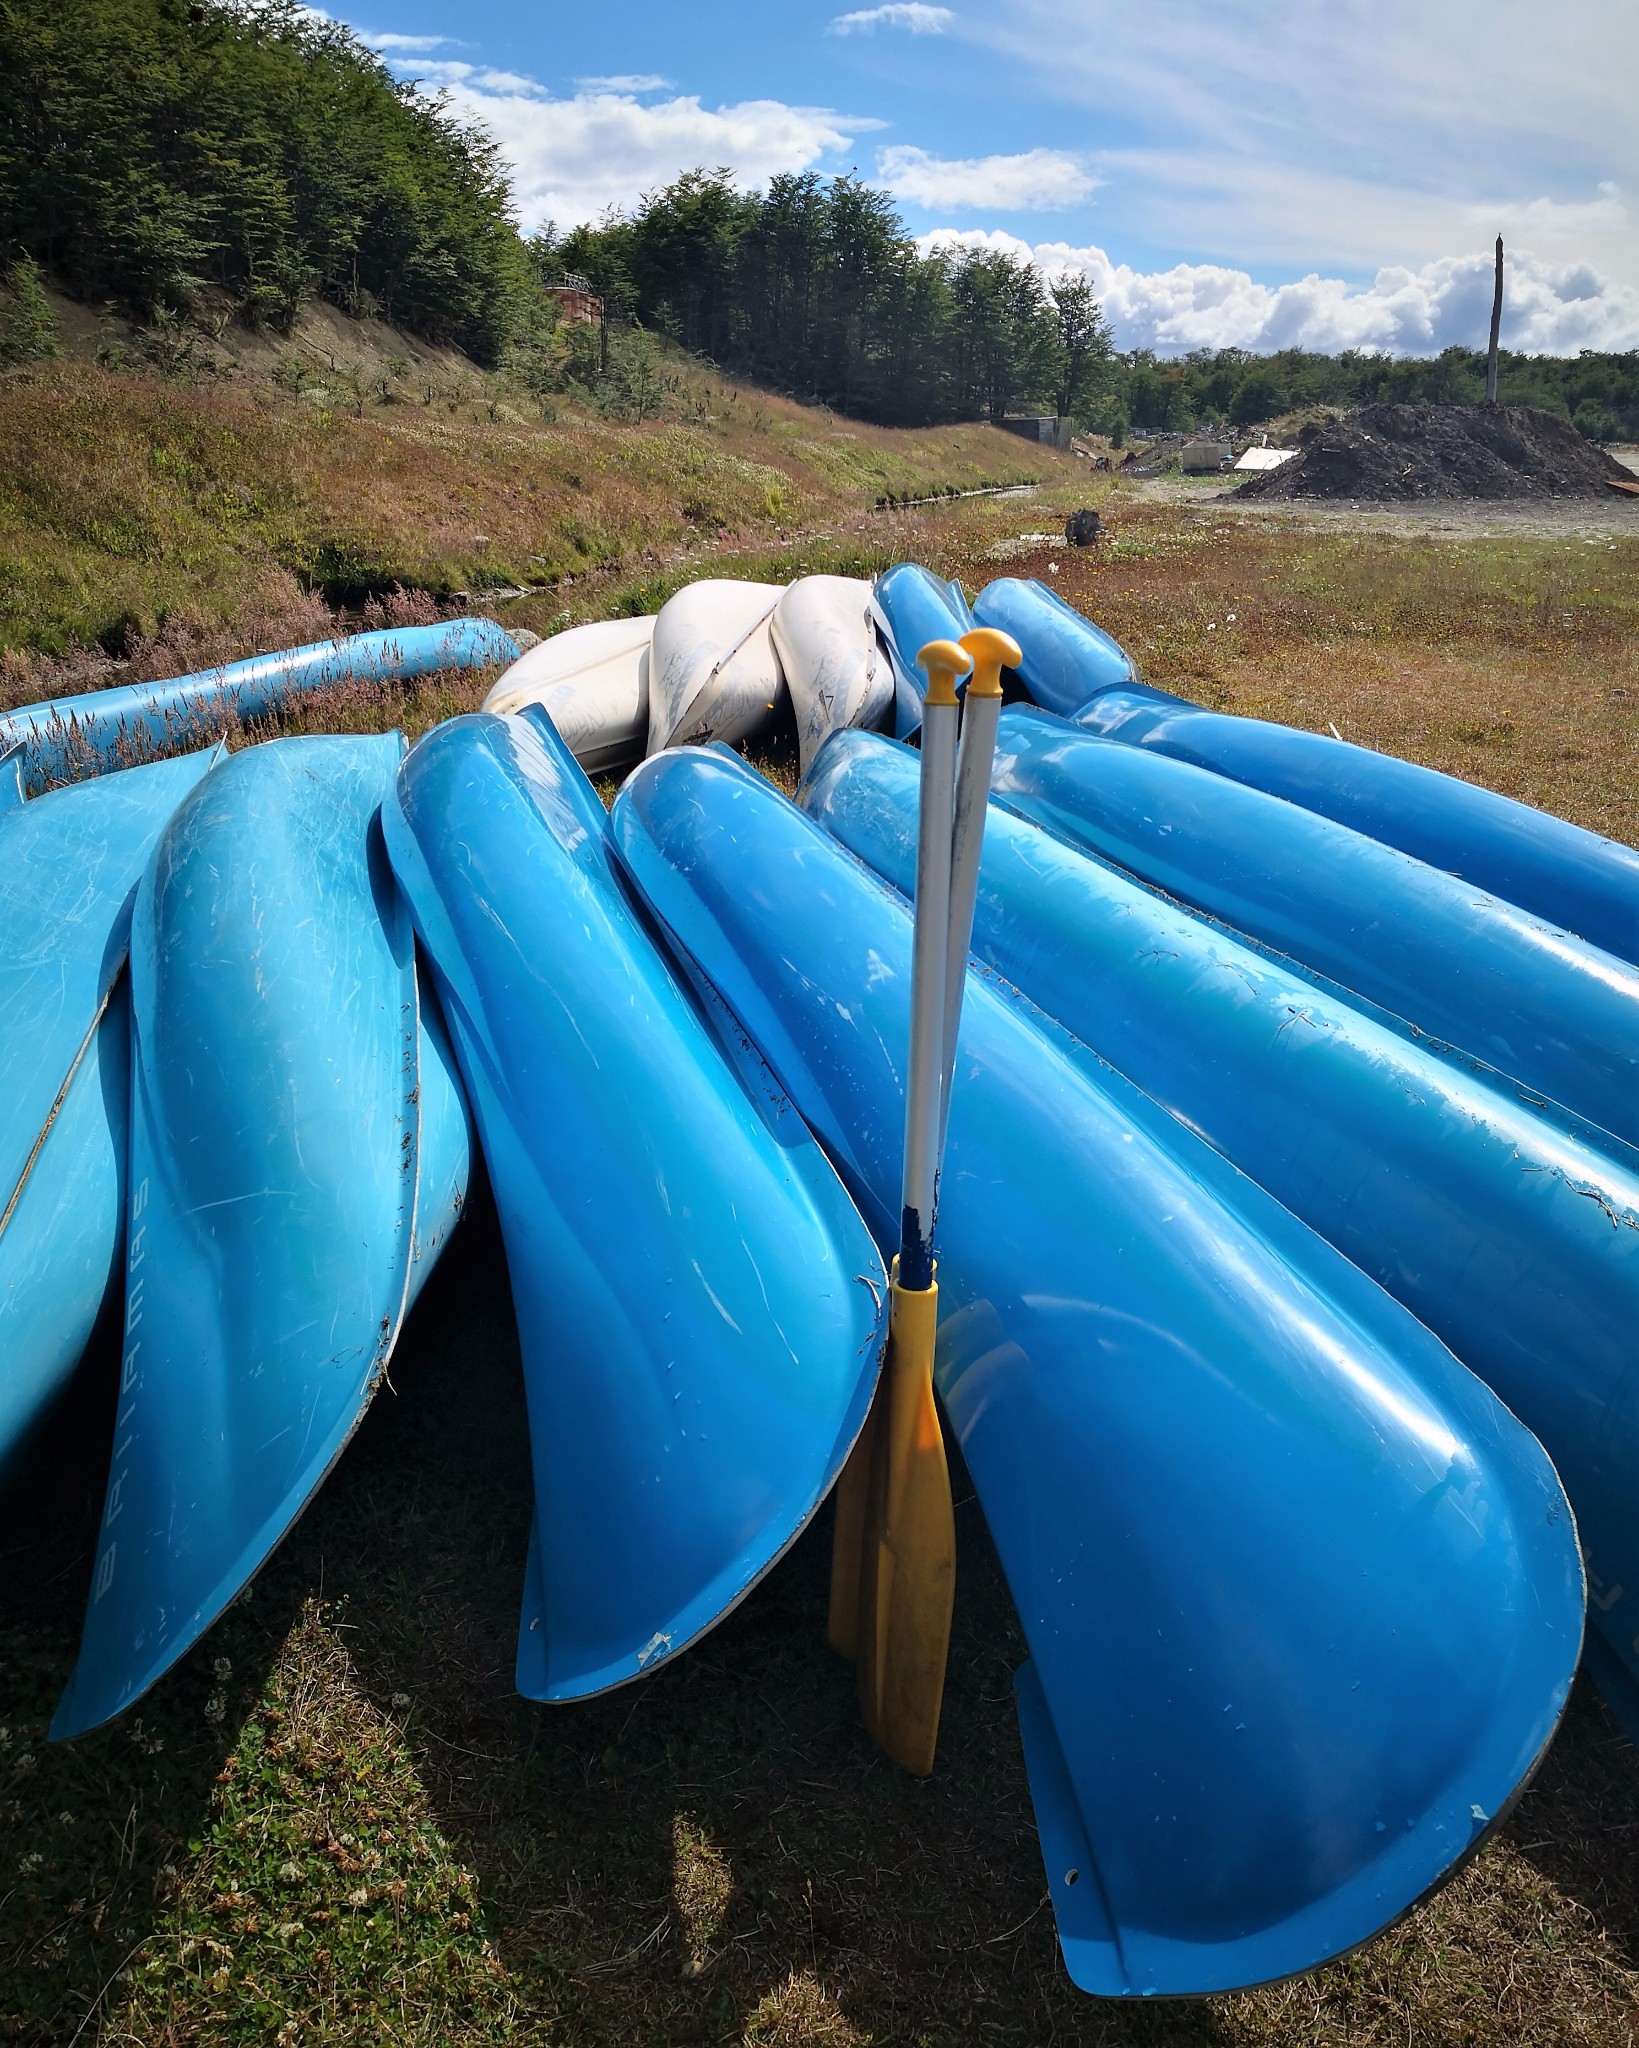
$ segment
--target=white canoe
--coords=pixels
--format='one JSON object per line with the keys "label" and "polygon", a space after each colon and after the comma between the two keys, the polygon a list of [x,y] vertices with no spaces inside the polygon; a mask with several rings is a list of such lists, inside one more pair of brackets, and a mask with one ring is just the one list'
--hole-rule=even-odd
{"label": "white canoe", "polygon": [[624,767],[642,757],[648,730],[650,645],[655,619],[650,616],[599,622],[567,630],[530,649],[499,678],[484,701],[485,711],[514,712],[536,703],[546,710],[566,745],[589,775]]}
{"label": "white canoe", "polygon": [[706,578],[681,589],[665,604],[656,620],[651,651],[649,705],[649,753],[672,746],[720,741],[734,745],[771,722],[785,685],[770,631],[772,614],[786,586]]}
{"label": "white canoe", "polygon": [[892,667],[879,642],[871,609],[872,587],[870,581],[816,574],[794,582],[779,601],[771,624],[772,637],[795,708],[801,770],[805,772],[818,748],[833,731],[849,726],[878,727],[889,717],[895,696]]}

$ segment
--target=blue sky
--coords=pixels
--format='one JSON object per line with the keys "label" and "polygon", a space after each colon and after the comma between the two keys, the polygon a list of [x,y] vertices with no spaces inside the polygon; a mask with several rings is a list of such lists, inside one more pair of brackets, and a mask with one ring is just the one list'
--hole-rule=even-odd
{"label": "blue sky", "polygon": [[368,0],[372,11],[346,16],[401,74],[441,88],[497,136],[510,162],[524,224],[592,218],[697,163],[723,164],[750,186],[783,169],[854,170],[892,192],[911,232],[930,241],[981,239],[1090,276],[1124,346],[1367,346],[1419,352],[1484,337],[1492,237],[1501,230],[1511,250],[1507,340],[1524,348],[1639,347],[1639,0],[981,0],[966,6],[906,0],[871,6],[622,0],[547,9],[510,0]]}

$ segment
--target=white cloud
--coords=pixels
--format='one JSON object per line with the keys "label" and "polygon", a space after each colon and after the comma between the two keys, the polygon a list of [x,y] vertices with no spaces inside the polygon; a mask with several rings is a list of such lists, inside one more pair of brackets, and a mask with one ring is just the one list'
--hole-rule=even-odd
{"label": "white cloud", "polygon": [[877,178],[905,201],[933,210],[949,208],[970,211],[1058,210],[1075,204],[1092,192],[1098,182],[1072,154],[1042,147],[1018,154],[963,160],[939,158],[916,146],[893,146],[878,152]]}
{"label": "white cloud", "polygon": [[[921,238],[922,248],[984,247],[1033,261],[1049,276],[1072,270],[1085,274],[1098,294],[1119,348],[1149,347],[1164,355],[1234,346],[1258,353],[1293,346],[1331,353],[1350,348],[1395,354],[1431,354],[1451,345],[1484,346],[1491,301],[1491,252],[1436,259],[1417,268],[1385,267],[1361,289],[1317,274],[1281,286],[1262,284],[1245,270],[1210,264],[1181,264],[1147,273],[1113,261],[1102,247],[1050,242],[1033,245],[1007,232],[947,228]],[[1581,348],[1617,350],[1639,346],[1639,290],[1612,280],[1586,264],[1558,264],[1522,249],[1508,255],[1502,342],[1523,352],[1570,354]]]}
{"label": "white cloud", "polygon": [[656,74],[616,74],[607,76],[595,76],[576,78],[575,85],[585,92],[624,94],[641,94],[670,89],[674,82],[669,78]]}
{"label": "white cloud", "polygon": [[709,109],[694,95],[641,103],[630,91],[592,90],[557,99],[534,81],[454,63],[415,66],[416,75],[447,90],[456,111],[485,125],[500,145],[512,176],[515,200],[526,231],[550,219],[562,227],[597,219],[609,207],[629,208],[640,195],[699,165],[723,166],[741,187],[761,186],[777,173],[807,170],[850,149],[857,134],[882,126],[879,121],[771,100],[750,100]]}
{"label": "white cloud", "polygon": [[904,29],[915,35],[942,34],[954,19],[953,11],[945,6],[924,4],[922,0],[889,0],[889,4],[849,12],[833,17],[826,32],[834,35],[873,34],[878,27]]}
{"label": "white cloud", "polygon": [[[372,49],[384,53],[422,53],[431,51],[448,43],[450,39],[440,35],[390,33],[365,33],[362,38]],[[329,19],[321,15],[316,18]]]}
{"label": "white cloud", "polygon": [[1061,132],[1067,108],[1091,122],[1108,150],[1093,160],[1113,180],[1109,206],[1131,238],[1185,255],[1222,252],[1241,263],[1371,270],[1395,263],[1425,264],[1500,228],[1543,257],[1592,262],[1626,284],[1639,286],[1639,243],[1616,189],[1639,190],[1639,121],[1634,118],[1633,81],[1639,74],[1639,11],[1630,0],[1566,0],[1548,16],[1534,0],[1377,0],[1152,0],[1137,8],[1103,0],[1000,0],[963,24],[1003,74],[1028,78],[1051,133]]}

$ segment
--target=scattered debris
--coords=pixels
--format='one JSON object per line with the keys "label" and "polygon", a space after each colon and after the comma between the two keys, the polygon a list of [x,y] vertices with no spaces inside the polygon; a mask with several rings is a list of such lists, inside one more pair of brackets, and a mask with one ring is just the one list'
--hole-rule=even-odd
{"label": "scattered debris", "polygon": [[1263,472],[1275,470],[1298,455],[1298,449],[1283,449],[1261,446],[1247,448],[1233,465],[1237,471],[1254,472]]}
{"label": "scattered debris", "polygon": [[1559,414],[1527,407],[1374,405],[1300,433],[1298,458],[1245,480],[1235,495],[1280,498],[1338,498],[1360,501],[1603,497],[1607,484],[1629,474]]}
{"label": "scattered debris", "polygon": [[1071,514],[1065,525],[1065,537],[1072,546],[1082,547],[1094,544],[1102,537],[1104,530],[1099,514],[1095,509],[1083,508]]}

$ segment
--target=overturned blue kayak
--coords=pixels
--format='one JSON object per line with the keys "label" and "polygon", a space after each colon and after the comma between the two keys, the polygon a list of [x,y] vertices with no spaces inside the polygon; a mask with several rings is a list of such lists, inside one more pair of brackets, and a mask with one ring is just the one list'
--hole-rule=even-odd
{"label": "overturned blue kayak", "polygon": [[910,738],[920,730],[926,681],[916,662],[921,647],[936,639],[956,640],[973,626],[973,618],[958,584],[944,582],[919,564],[903,563],[890,567],[875,580],[872,607],[888,648],[895,678],[895,732],[900,739]]}
{"label": "overturned blue kayak", "polygon": [[1529,806],[1431,769],[1324,735],[1111,690],[1081,709],[1077,723],[1098,734],[1192,763],[1291,802],[1415,856],[1631,962],[1639,962],[1639,852]]}
{"label": "overturned blue kayak", "polygon": [[886,1277],[869,1234],[824,1156],[732,1021],[691,994],[617,871],[603,806],[546,717],[462,717],[434,731],[408,756],[384,818],[390,854],[436,973],[482,1140],[506,1245],[524,1364],[537,1499],[518,1648],[517,1685],[527,1696],[561,1701],[594,1694],[658,1667],[733,1607],[800,1531],[830,1486],[865,1420],[884,1341]]}
{"label": "overturned blue kayak", "polygon": [[1277,950],[1630,1143],[1639,1140],[1639,969],[1468,884],[1324,817],[1191,765],[1088,734],[1035,710],[1018,706],[1002,716],[992,788],[1019,812],[1180,900]]}
{"label": "overturned blue kayak", "polygon": [[[1601,1684],[1626,1724],[1639,1735],[1639,1380],[1632,1371],[1639,1314],[1639,1158],[1607,1136],[1546,1116],[1538,1099],[1362,1009],[995,804],[986,828],[973,951],[1392,1292],[1489,1384],[1545,1445],[1570,1495],[1587,1559]],[[917,762],[905,748],[850,732],[827,744],[799,795],[806,810],[897,888],[909,893],[915,870]]]}
{"label": "overturned blue kayak", "polygon": [[29,704],[0,718],[0,754],[14,744],[25,748],[24,778],[31,787],[92,775],[119,764],[216,737],[228,717],[246,721],[271,715],[298,699],[350,682],[402,681],[450,668],[483,668],[517,660],[520,650],[508,634],[488,620],[467,618],[436,625],[367,633],[255,657],[171,681],[127,685]]}
{"label": "overturned blue kayak", "polygon": [[1065,717],[1075,714],[1100,692],[1133,690],[1146,701],[1176,703],[1180,700],[1141,685],[1130,655],[1112,636],[1079,613],[1037,579],[1000,578],[986,586],[975,601],[972,614],[979,625],[1005,631],[1018,643],[1022,657],[1018,673],[1035,704]]}
{"label": "overturned blue kayak", "polygon": [[1037,703],[1097,733],[1202,766],[1332,819],[1463,879],[1629,961],[1639,961],[1639,851],[1460,779],[1334,738],[1272,722],[1214,712],[1138,683],[1136,670],[1117,641],[1039,582],[1000,578],[981,592],[973,611],[979,623],[1008,630],[1022,650],[1021,676]]}
{"label": "overturned blue kayak", "polygon": [[116,1276],[124,1201],[128,1040],[123,976],[132,893],[165,822],[207,771],[211,756],[201,753],[136,769],[0,810],[0,1470],[75,1368]]}
{"label": "overturned blue kayak", "polygon": [[470,1158],[467,1112],[437,1025],[421,1006],[410,923],[394,888],[375,818],[403,753],[401,737],[289,739],[233,755],[193,792],[164,831],[138,892],[131,930],[132,1076],[124,1336],[111,1466],[79,1659],[52,1726],[53,1737],[73,1736],[117,1714],[173,1664],[239,1592],[299,1514],[351,1436],[386,1368],[405,1315],[460,1211]]}
{"label": "overturned blue kayak", "polygon": [[[1018,1691],[1032,1790],[1066,1961],[1078,1985],[1106,1995],[1196,1994],[1250,1985],[1311,1967],[1372,1935],[1452,1870],[1517,1792],[1555,1727],[1577,1659],[1584,1593],[1570,1511],[1535,1439],[1404,1310],[1177,1122],[1009,993],[971,976],[963,1016],[941,1202],[938,1385],[997,1546],[1031,1651]],[[684,750],[641,765],[615,802],[619,848],[654,909],[762,1048],[887,1242],[896,1236],[911,931],[905,903],[768,785],[727,754]]]}

